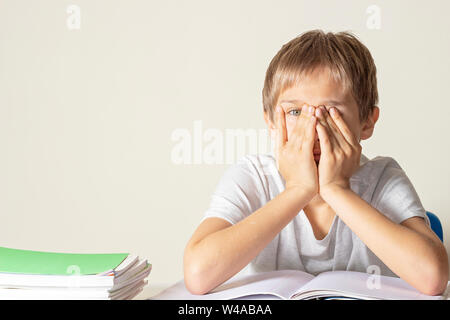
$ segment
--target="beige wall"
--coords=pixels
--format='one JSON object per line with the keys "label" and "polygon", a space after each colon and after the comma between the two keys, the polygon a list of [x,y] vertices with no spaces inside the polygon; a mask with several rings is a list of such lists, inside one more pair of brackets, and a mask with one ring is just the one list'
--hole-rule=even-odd
{"label": "beige wall", "polygon": [[[448,98],[450,62],[449,20],[450,2],[446,1],[206,1],[112,1],[100,0],[46,1],[0,0],[0,210],[1,214],[0,237],[2,246],[40,250],[86,252],[132,252],[147,257],[154,266],[149,279],[151,285],[169,284],[182,278],[182,255],[185,244],[200,220],[218,180],[229,164],[209,164],[205,158],[198,164],[177,164],[172,153],[177,144],[172,138],[178,134],[189,133],[194,141],[197,130],[227,139],[227,132],[236,133],[237,128],[264,129],[261,94],[265,71],[271,59],[284,43],[307,29],[321,28],[327,31],[352,30],[371,50],[378,68],[381,114],[374,136],[362,145],[367,156],[388,155],[394,157],[405,170],[418,191],[425,208],[439,214],[445,230],[447,249],[450,244],[450,182],[448,121],[450,115]],[[378,21],[375,11],[366,11],[375,2],[382,13]],[[66,11],[71,3],[81,10],[78,21],[76,11]],[[202,148],[192,145],[192,153],[205,150],[205,143]],[[234,152],[224,147],[223,153]]]}

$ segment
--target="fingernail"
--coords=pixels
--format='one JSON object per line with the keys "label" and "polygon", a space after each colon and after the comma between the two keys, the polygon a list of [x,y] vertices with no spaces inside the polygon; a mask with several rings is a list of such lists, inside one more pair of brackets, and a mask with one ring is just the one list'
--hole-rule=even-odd
{"label": "fingernail", "polygon": [[314,108],[311,106],[309,106],[309,114],[313,114]]}
{"label": "fingernail", "polygon": [[337,115],[337,112],[335,108],[334,107],[330,109],[331,116],[332,115],[334,116]]}
{"label": "fingernail", "polygon": [[317,117],[320,117],[321,115],[321,108],[317,108],[315,113]]}

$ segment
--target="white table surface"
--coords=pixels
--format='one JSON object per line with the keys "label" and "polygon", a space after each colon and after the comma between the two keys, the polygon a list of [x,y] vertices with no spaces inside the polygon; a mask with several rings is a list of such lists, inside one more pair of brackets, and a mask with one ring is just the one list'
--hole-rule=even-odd
{"label": "white table surface", "polygon": [[152,285],[147,285],[140,294],[139,294],[132,300],[143,300],[148,299],[164,290],[165,289],[171,286],[171,284],[165,286],[163,285],[156,285],[158,286]]}

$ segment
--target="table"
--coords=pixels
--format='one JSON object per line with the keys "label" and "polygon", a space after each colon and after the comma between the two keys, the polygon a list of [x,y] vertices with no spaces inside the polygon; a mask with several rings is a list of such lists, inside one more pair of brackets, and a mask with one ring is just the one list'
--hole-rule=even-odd
{"label": "table", "polygon": [[171,284],[167,284],[169,285],[147,285],[140,294],[139,294],[132,300],[143,300],[148,299],[164,290],[165,289],[171,286]]}

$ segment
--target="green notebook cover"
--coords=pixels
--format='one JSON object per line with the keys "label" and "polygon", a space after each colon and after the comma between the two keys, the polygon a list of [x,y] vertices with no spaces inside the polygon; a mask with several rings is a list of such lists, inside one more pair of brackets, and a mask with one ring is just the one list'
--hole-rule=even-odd
{"label": "green notebook cover", "polygon": [[116,268],[128,255],[128,253],[102,254],[89,254],[67,253],[44,252],[38,251],[25,250],[0,247],[0,272],[9,273],[37,274],[56,275],[85,275],[102,273]]}

